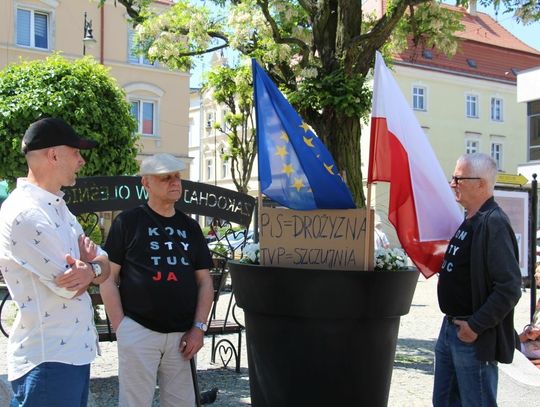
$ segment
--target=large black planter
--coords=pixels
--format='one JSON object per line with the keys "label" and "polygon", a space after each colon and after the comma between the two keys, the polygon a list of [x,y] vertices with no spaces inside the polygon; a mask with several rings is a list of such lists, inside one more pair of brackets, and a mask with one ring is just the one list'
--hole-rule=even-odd
{"label": "large black planter", "polygon": [[387,405],[399,326],[400,316],[408,313],[418,278],[418,271],[381,272],[313,270],[262,266],[229,262],[237,304],[245,313],[251,400],[253,407],[356,406],[376,407]]}

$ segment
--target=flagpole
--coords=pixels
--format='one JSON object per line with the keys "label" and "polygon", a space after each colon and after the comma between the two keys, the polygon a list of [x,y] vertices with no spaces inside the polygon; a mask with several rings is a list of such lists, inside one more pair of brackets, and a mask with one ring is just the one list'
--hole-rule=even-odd
{"label": "flagpole", "polygon": [[367,183],[366,217],[366,231],[364,245],[364,270],[368,270],[370,262],[369,257],[371,253],[370,250],[371,233],[372,229],[371,226],[372,222],[371,209],[371,189],[372,185],[371,183]]}
{"label": "flagpole", "polygon": [[262,206],[263,208],[262,202],[263,198],[262,195],[260,181],[259,183],[257,205],[257,216],[258,230],[255,232],[257,237],[256,243],[259,243],[260,239],[259,232],[262,228],[261,220],[262,216],[261,214],[262,212]]}

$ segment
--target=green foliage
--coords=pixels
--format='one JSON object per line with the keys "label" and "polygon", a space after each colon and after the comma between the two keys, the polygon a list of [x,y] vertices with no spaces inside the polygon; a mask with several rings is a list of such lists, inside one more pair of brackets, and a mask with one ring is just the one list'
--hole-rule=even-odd
{"label": "green foliage", "polygon": [[226,104],[229,108],[234,107],[241,111],[249,111],[253,103],[253,92],[251,74],[251,69],[248,65],[238,66],[239,67],[218,66],[209,73],[204,86],[204,90],[212,89],[213,93],[213,97],[216,102]]}
{"label": "green foliage", "polygon": [[98,245],[103,244],[103,235],[98,223],[99,219],[97,215],[93,214],[85,214],[77,217],[80,224],[87,235],[92,241]]}
{"label": "green foliage", "polygon": [[289,100],[300,110],[312,109],[319,110],[327,108],[332,108],[348,117],[361,117],[366,116],[371,105],[371,90],[365,84],[365,77],[361,75],[348,76],[344,74],[343,69],[339,69],[324,77],[307,78],[299,84],[298,90],[288,93]]}
{"label": "green foliage", "polygon": [[231,159],[231,172],[234,184],[239,192],[247,193],[255,156],[256,156],[254,122],[252,115],[253,109],[253,93],[251,67],[246,64],[235,67],[223,66],[217,66],[208,75],[205,85],[205,90],[211,89],[213,98],[217,103],[224,104],[230,111],[224,116],[224,122],[214,124],[221,133],[227,135],[228,148],[222,159]]}
{"label": "green foliage", "polygon": [[[241,230],[244,230],[244,228],[240,226],[236,226],[231,229],[231,227],[229,226],[223,226],[225,227],[220,227],[214,228],[216,231],[218,236],[222,236],[228,233],[231,233],[231,230],[235,232],[237,232]],[[210,230],[210,226],[206,226],[201,228],[204,236],[208,236],[208,234]]]}
{"label": "green foliage", "polygon": [[457,51],[458,45],[457,38],[452,34],[464,28],[460,21],[460,13],[441,7],[439,3],[435,2],[428,2],[420,5],[414,8],[400,20],[393,33],[391,47],[388,51],[401,50],[408,46],[408,39],[412,40],[414,46],[420,49],[429,48],[435,48],[439,51],[444,53],[448,56],[453,56]]}
{"label": "green foliage", "polygon": [[220,255],[224,256],[228,256],[229,251],[226,247],[222,242],[218,242],[212,249],[212,251]]}
{"label": "green foliage", "polygon": [[[190,70],[192,63],[192,56],[205,53],[211,45],[212,33],[219,36],[223,28],[222,21],[216,20],[212,18],[210,10],[204,6],[193,6],[189,0],[179,0],[166,11],[144,20],[137,28],[137,35],[135,39],[135,47],[140,47],[142,53],[146,52],[150,61],[158,61],[165,64],[173,69]],[[226,41],[225,37],[221,38]]]}
{"label": "green foliage", "polygon": [[96,140],[100,145],[95,149],[83,152],[86,164],[78,175],[83,176],[112,175],[133,175],[137,170],[136,156],[137,152],[135,133],[136,124],[130,113],[130,108],[123,91],[109,75],[107,69],[89,57],[72,62],[58,55],[54,55],[44,60],[39,60],[8,65],[4,70],[0,71],[0,157],[0,179],[6,179],[12,184],[16,178],[26,174],[26,163],[20,149],[22,137],[30,124],[42,117],[60,117],[73,126],[82,137]]}

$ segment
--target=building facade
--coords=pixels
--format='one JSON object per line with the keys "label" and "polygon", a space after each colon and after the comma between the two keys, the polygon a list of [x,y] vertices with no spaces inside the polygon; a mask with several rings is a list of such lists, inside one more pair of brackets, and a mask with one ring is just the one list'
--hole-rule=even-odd
{"label": "building facade", "polygon": [[[517,101],[517,81],[518,73],[540,64],[540,52],[526,45],[507,31],[487,14],[452,6],[444,6],[461,14],[463,31],[456,33],[459,41],[458,51],[451,59],[434,49],[425,49],[410,47],[405,51],[394,56],[393,66],[394,76],[431,144],[445,174],[450,178],[454,169],[456,160],[461,154],[478,152],[485,153],[495,158],[500,172],[516,174],[520,165],[528,160],[527,106]],[[385,182],[376,185],[373,203],[383,222],[393,244],[398,244],[392,229],[387,219],[389,187]],[[367,174],[369,150],[369,126],[362,131],[362,152],[363,172]]]}
{"label": "building facade", "polygon": [[[168,152],[189,162],[188,145],[189,73],[174,71],[150,62],[136,53],[132,46],[134,31],[124,7],[111,0],[99,9],[96,2],[85,0],[1,0],[0,5],[0,69],[8,64],[17,62],[21,59],[28,60],[45,58],[56,52],[69,59],[91,56],[110,69],[110,73],[124,90],[131,105],[132,114],[137,120],[140,137],[140,157],[160,152]],[[158,0],[152,4],[158,10],[164,10],[173,4],[173,0]],[[90,33],[96,42],[90,47],[91,41],[83,41]]]}
{"label": "building facade", "polygon": [[528,70],[523,71],[518,74],[517,87],[517,101],[526,107],[527,139],[527,161],[518,167],[518,172],[532,180],[533,174],[537,174],[537,181],[540,177],[540,64]]}
{"label": "building facade", "polygon": [[[227,135],[219,128],[224,125],[228,109],[225,105],[216,103],[213,98],[212,89],[192,89],[190,95],[189,121],[190,125],[190,155],[193,159],[192,163],[191,180],[213,184],[225,188],[237,190],[232,177],[230,160],[224,156],[229,150]],[[255,161],[249,184],[249,195],[257,196],[258,190],[257,164]],[[214,66],[227,64],[227,59],[217,52],[212,55],[211,65]]]}

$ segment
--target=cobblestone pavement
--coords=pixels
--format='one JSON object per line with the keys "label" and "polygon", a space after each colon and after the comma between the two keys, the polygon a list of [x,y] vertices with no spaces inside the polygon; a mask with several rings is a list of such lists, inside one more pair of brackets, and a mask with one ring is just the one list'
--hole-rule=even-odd
{"label": "cobblestone pavement", "polygon": [[[425,279],[421,276],[419,280],[411,308],[410,313],[401,318],[399,337],[388,405],[392,407],[426,407],[431,405],[431,397],[433,382],[433,374],[434,346],[442,317],[437,305],[436,290],[437,278]],[[232,368],[226,369],[210,363],[210,338],[198,358],[198,375],[201,389],[206,390],[215,387],[219,388],[218,400],[212,405],[218,407],[241,407],[250,405],[249,384],[245,343],[242,351],[241,372],[237,374]],[[116,343],[102,343],[102,354],[92,366],[91,379],[91,396],[89,407],[111,407],[116,406],[118,383]],[[500,372],[498,401],[500,407],[514,407],[538,405],[540,398],[540,387],[524,386],[502,372]],[[515,322],[518,330],[528,322],[529,314],[530,294],[528,289],[524,294],[516,310]],[[0,357],[0,379],[6,379],[5,356]],[[6,340],[2,337],[0,341],[0,352],[5,352]],[[153,406],[160,406],[156,398]],[[355,403],[351,400],[351,407]],[[0,407],[4,405],[0,400]]]}

